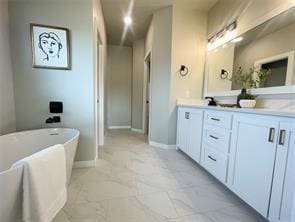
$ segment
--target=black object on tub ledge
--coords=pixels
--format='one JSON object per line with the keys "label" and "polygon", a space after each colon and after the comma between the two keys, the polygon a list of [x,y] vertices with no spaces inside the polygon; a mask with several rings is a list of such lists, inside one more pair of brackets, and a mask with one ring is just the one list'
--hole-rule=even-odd
{"label": "black object on tub ledge", "polygon": [[50,113],[63,113],[63,103],[61,102],[56,101],[52,101],[49,103],[49,107]]}

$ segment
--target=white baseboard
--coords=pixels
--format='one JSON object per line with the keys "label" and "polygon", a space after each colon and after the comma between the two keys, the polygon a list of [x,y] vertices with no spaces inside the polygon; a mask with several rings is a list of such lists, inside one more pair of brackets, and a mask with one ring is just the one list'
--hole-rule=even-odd
{"label": "white baseboard", "polygon": [[144,133],[142,129],[131,128],[131,131],[136,132],[143,134]]}
{"label": "white baseboard", "polygon": [[131,126],[108,126],[108,129],[131,129]]}
{"label": "white baseboard", "polygon": [[74,169],[81,168],[92,168],[96,166],[96,162],[97,158],[95,160],[87,161],[75,161],[73,167]]}
{"label": "white baseboard", "polygon": [[155,142],[151,141],[149,141],[149,145],[160,148],[165,149],[174,149],[175,150],[176,149],[176,145],[169,145]]}

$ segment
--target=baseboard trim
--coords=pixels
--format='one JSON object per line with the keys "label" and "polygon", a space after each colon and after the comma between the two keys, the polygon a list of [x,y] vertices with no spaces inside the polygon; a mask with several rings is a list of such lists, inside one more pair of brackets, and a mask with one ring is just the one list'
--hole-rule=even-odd
{"label": "baseboard trim", "polygon": [[75,161],[73,167],[74,169],[83,168],[92,168],[96,166],[96,162],[97,158],[94,159],[96,160],[86,161]]}
{"label": "baseboard trim", "polygon": [[165,149],[174,149],[175,150],[176,149],[176,145],[170,145],[159,143],[153,141],[149,141],[149,145],[160,148]]}
{"label": "baseboard trim", "polygon": [[131,129],[131,126],[108,126],[108,129]]}
{"label": "baseboard trim", "polygon": [[131,131],[143,134],[144,133],[142,129],[131,128]]}

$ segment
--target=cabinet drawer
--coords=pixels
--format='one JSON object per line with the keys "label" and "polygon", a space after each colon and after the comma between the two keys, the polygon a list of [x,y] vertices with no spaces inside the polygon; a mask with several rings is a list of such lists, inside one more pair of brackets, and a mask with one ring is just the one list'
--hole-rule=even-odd
{"label": "cabinet drawer", "polygon": [[214,112],[208,111],[210,112],[205,112],[205,122],[208,124],[220,127],[227,129],[231,129],[232,121],[232,114],[228,113],[220,112]]}
{"label": "cabinet drawer", "polygon": [[222,182],[225,183],[226,183],[227,172],[228,158],[226,155],[224,155],[213,149],[208,147],[209,146],[204,146],[205,150],[204,155],[204,167],[213,175]]}
{"label": "cabinet drawer", "polygon": [[207,125],[204,129],[203,139],[204,143],[205,143],[226,154],[229,152],[230,136],[230,131],[219,128],[214,128]]}

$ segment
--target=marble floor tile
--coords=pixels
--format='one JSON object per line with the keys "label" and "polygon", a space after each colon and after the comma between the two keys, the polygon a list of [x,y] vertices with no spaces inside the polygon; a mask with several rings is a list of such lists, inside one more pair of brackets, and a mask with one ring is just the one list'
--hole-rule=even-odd
{"label": "marble floor tile", "polygon": [[140,203],[148,209],[155,213],[164,217],[168,219],[177,218],[178,216],[177,212],[172,203],[166,192],[162,192],[158,193],[155,193],[141,196],[137,196],[136,199],[138,199]]}
{"label": "marble floor tile", "polygon": [[105,145],[98,148],[99,158],[96,168],[74,169],[68,190],[68,200],[66,205],[52,222],[260,222],[265,221],[242,202],[182,152],[177,150],[166,150],[149,146],[144,135],[125,130],[114,130],[107,133]]}
{"label": "marble floor tile", "polygon": [[215,222],[211,220],[208,216],[200,214],[193,214],[195,215],[191,215],[182,217],[176,219],[172,219],[168,221],[170,222]]}
{"label": "marble floor tile", "polygon": [[196,189],[192,188],[186,188],[186,189],[171,191],[168,192],[169,196],[171,199],[179,215],[182,216],[198,213],[201,213],[221,209],[226,207],[233,206],[232,203],[226,201],[219,198],[218,198],[214,195],[199,193]]}
{"label": "marble floor tile", "polygon": [[210,218],[213,222],[265,222],[267,221],[256,213],[247,208],[247,207],[243,205],[241,206],[235,206],[222,209],[217,211],[204,213],[206,216]]}
{"label": "marble floor tile", "polygon": [[184,185],[189,186],[204,185],[216,183],[216,181],[212,176],[205,172],[204,171],[204,170],[200,168],[195,168],[197,169],[191,170],[178,172],[176,173],[178,176],[179,180],[181,180]]}
{"label": "marble floor tile", "polygon": [[67,198],[67,202],[70,203],[75,203],[77,200],[78,196],[80,193],[82,189],[82,183],[76,182],[72,182],[68,187]]}
{"label": "marble floor tile", "polygon": [[70,218],[69,220],[68,215],[63,211],[65,210],[63,210],[59,212],[56,216],[53,221],[56,222],[70,222]]}
{"label": "marble floor tile", "polygon": [[139,194],[143,194],[155,192],[172,190],[179,189],[185,187],[186,187],[185,183],[181,180],[178,174],[168,172],[166,173],[162,173],[154,174],[146,176],[138,176],[137,179],[137,186]]}
{"label": "marble floor tile", "polygon": [[132,198],[128,198],[116,199],[108,200],[108,216],[107,221],[110,222],[163,222],[168,221],[166,217],[160,213],[154,211],[147,206],[142,203],[137,198],[133,197]]}
{"label": "marble floor tile", "polygon": [[77,198],[77,201],[82,202],[94,202],[103,200],[107,199],[118,198],[134,196],[138,194],[136,182],[132,180],[121,180],[117,178],[110,178],[110,179],[99,181],[94,182],[90,181],[91,182],[87,182],[83,185],[82,189]]}
{"label": "marble floor tile", "polygon": [[71,222],[76,220],[77,221],[106,221],[107,211],[107,207],[103,202],[101,203],[97,202],[95,203],[84,203],[72,204],[68,204],[64,207],[64,211],[67,216],[67,218],[69,218]]}

